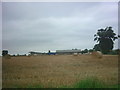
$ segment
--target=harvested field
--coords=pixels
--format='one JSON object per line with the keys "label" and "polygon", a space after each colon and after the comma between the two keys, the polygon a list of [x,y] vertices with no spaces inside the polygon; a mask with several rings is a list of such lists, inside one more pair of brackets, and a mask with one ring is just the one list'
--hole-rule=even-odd
{"label": "harvested field", "polygon": [[44,55],[42,56],[33,56],[29,57],[25,56],[17,57],[12,57],[9,59],[3,58],[2,61],[3,68],[2,77],[3,83],[2,81],[3,88],[10,87],[8,88],[15,87],[26,87],[32,85],[32,86],[41,85],[45,88],[54,88],[67,85],[68,86],[70,86],[83,79],[87,77],[96,77],[101,80],[110,85],[113,85],[119,83],[117,82],[118,78],[118,56],[116,55],[102,55],[104,56],[100,59],[95,58],[90,55],[81,55],[77,56],[69,55]]}

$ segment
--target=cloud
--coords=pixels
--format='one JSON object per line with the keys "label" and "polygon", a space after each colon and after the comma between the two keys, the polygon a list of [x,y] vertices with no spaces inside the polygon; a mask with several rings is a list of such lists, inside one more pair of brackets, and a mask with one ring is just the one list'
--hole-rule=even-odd
{"label": "cloud", "polygon": [[[83,2],[75,3],[52,3],[54,2],[46,3],[33,3],[35,2],[29,3],[30,2],[24,3],[12,3],[5,2],[7,3],[3,3],[3,32],[3,49],[7,49],[12,53],[26,53],[30,51],[31,50],[36,51],[40,51],[44,52],[45,51],[52,50],[54,51],[58,49],[67,49],[78,48],[83,49],[88,48],[93,48],[93,47],[95,43],[93,40],[94,39],[93,35],[96,33],[99,28],[104,28],[107,26],[112,26],[116,33],[117,33],[118,28],[117,21],[118,23],[117,12],[117,3],[92,3],[94,2],[86,3],[81,3]],[[117,47],[117,44],[115,44],[115,47]]]}

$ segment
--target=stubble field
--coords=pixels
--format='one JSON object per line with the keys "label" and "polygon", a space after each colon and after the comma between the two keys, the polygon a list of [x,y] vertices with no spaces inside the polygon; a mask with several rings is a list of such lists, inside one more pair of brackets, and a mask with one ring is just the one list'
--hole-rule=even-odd
{"label": "stubble field", "polygon": [[90,55],[81,55],[77,56],[69,55],[44,55],[40,56],[33,56],[29,57],[25,56],[15,57],[11,57],[11,59],[7,59],[3,58],[2,61],[2,87],[5,88],[10,88],[19,87],[23,88],[28,87],[40,87],[40,86],[44,88],[55,88],[65,86],[71,86],[75,84],[75,83],[88,77],[95,77],[107,84],[112,85],[114,85],[118,83],[118,56],[116,55],[104,55],[102,59],[100,59],[93,57]]}

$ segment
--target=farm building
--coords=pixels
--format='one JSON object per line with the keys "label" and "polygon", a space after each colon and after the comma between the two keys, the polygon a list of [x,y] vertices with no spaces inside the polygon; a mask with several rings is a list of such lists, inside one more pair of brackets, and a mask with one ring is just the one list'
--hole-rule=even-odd
{"label": "farm building", "polygon": [[74,49],[70,50],[56,50],[56,54],[72,54],[77,53],[81,53],[81,50],[79,49]]}
{"label": "farm building", "polygon": [[46,53],[36,52],[31,51],[33,52],[29,52],[31,56],[32,55],[55,55],[57,53],[55,52],[50,52]]}
{"label": "farm building", "polygon": [[32,55],[44,55],[46,53],[36,52],[31,52],[33,51],[29,52],[31,56]]}

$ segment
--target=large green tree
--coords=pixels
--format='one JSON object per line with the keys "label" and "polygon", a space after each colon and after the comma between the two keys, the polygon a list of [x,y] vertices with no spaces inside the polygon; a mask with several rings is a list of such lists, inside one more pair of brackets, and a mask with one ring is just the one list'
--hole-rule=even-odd
{"label": "large green tree", "polygon": [[99,29],[97,32],[94,36],[94,38],[95,36],[94,41],[97,41],[99,43],[94,46],[94,50],[99,51],[100,51],[104,54],[106,54],[112,50],[114,46],[114,42],[117,38],[118,40],[118,38],[112,29],[112,27],[107,27],[104,29]]}

